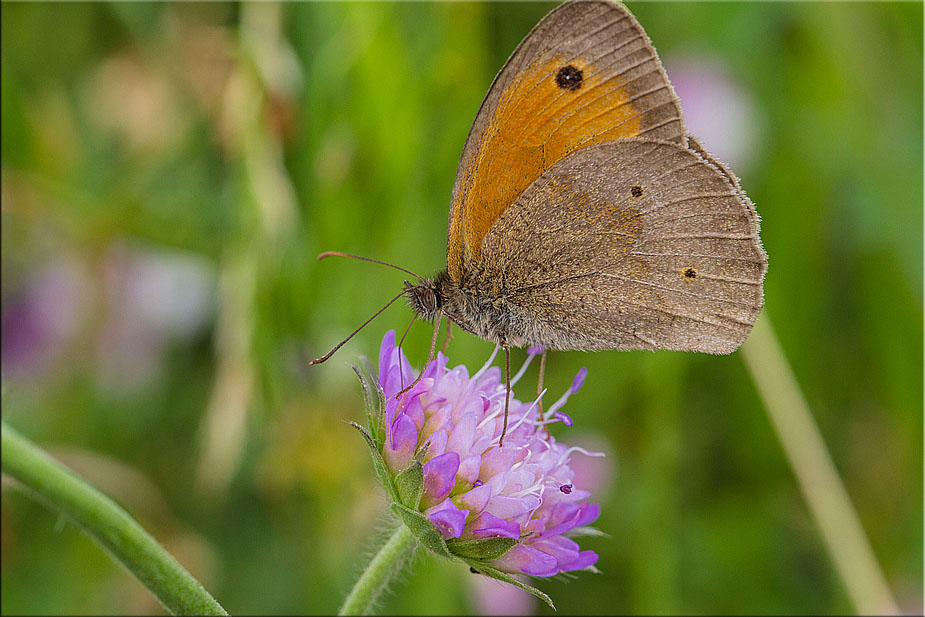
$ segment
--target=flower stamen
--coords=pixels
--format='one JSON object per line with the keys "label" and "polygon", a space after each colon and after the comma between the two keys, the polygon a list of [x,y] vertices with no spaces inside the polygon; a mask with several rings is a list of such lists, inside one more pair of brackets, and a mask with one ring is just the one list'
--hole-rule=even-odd
{"label": "flower stamen", "polygon": [[500,345],[496,345],[493,351],[484,365],[480,369],[476,374],[471,377],[472,382],[478,381],[482,376],[492,365],[500,349]]}
{"label": "flower stamen", "polygon": [[534,347],[530,347],[528,350],[528,356],[520,369],[511,380],[510,384],[512,388],[521,378],[524,375],[532,360],[538,353],[542,353],[542,348]]}

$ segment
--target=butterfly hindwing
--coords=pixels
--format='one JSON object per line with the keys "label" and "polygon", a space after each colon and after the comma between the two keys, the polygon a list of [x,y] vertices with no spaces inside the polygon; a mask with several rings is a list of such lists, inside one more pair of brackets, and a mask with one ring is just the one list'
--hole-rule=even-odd
{"label": "butterfly hindwing", "polygon": [[532,343],[562,349],[674,349],[726,354],[741,345],[763,304],[762,284],[767,258],[759,242],[757,214],[731,174],[707,154],[668,141],[634,138],[582,148],[553,165],[506,210],[486,235],[482,249],[486,268],[480,272],[478,286],[493,287],[522,325],[524,337]]}

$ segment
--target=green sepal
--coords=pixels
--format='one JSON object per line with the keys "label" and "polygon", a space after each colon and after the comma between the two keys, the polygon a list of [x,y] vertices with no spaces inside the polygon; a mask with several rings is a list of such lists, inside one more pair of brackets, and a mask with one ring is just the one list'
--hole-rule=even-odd
{"label": "green sepal", "polygon": [[610,534],[589,526],[584,526],[580,527],[577,527],[563,533],[562,535],[572,538],[577,537],[583,537],[587,536],[592,537],[603,537],[607,538],[611,537]]}
{"label": "green sepal", "polygon": [[460,557],[482,561],[490,561],[501,557],[509,550],[518,543],[518,539],[497,537],[495,538],[473,539],[462,540],[456,539],[451,539],[446,543],[451,553]]}
{"label": "green sepal", "polygon": [[423,462],[427,455],[431,442],[427,439],[422,446],[418,448],[413,457],[415,460]]}
{"label": "green sepal", "polygon": [[410,509],[397,502],[392,502],[391,507],[392,511],[397,514],[412,533],[422,545],[439,555],[454,559],[440,533],[433,524],[428,517],[419,512]]}
{"label": "green sepal", "polygon": [[361,385],[367,417],[367,428],[377,450],[381,451],[384,440],[384,431],[382,425],[382,420],[385,407],[385,403],[382,392],[372,384],[368,374],[371,369],[368,365],[365,369],[355,365],[351,365]]}
{"label": "green sepal", "polygon": [[352,421],[348,423],[358,430],[365,438],[372,457],[375,471],[380,483],[389,495],[391,501],[398,501],[399,497],[394,485],[390,477],[389,471],[381,454],[368,430],[360,425]]}
{"label": "green sepal", "polygon": [[394,484],[397,491],[399,503],[406,507],[416,511],[418,509],[423,492],[423,466],[419,460],[414,460],[408,468],[398,474],[394,479]]}
{"label": "green sepal", "polygon": [[509,575],[489,566],[470,562],[470,567],[473,572],[481,574],[512,585],[533,595],[541,600],[554,610],[556,610],[554,605],[550,597],[541,591],[516,579]]}

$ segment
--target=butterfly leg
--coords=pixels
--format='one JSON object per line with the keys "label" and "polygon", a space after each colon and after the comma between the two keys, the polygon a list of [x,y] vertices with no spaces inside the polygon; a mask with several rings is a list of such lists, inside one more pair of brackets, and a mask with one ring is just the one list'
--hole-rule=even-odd
{"label": "butterfly leg", "polygon": [[543,414],[543,408],[542,399],[540,398],[543,388],[544,377],[546,361],[546,350],[544,347],[541,357],[538,377],[537,394],[538,413],[541,418]]}
{"label": "butterfly leg", "polygon": [[[416,320],[418,314],[414,314],[411,321],[400,339],[397,347],[399,352],[399,357],[401,357],[401,351],[403,343],[406,337],[409,332],[411,327]],[[403,371],[400,367],[400,384],[402,388],[404,388],[403,379]]]}
{"label": "butterfly leg", "polygon": [[511,390],[510,377],[510,350],[509,346],[505,344],[503,348],[505,352],[505,379],[506,393],[504,413],[503,428],[499,443],[499,448],[503,447],[503,442],[507,431],[508,423],[508,414]]}
{"label": "butterfly leg", "polygon": [[[438,312],[436,317],[434,330],[427,362],[425,363],[425,367],[431,363],[435,356],[435,349],[442,317],[442,312]],[[419,383],[422,378],[425,371],[422,369],[417,377],[412,384],[404,388],[395,395],[396,399]]]}
{"label": "butterfly leg", "polygon": [[447,322],[446,332],[446,336],[445,340],[441,349],[441,353],[445,354],[448,347],[449,343],[452,338],[452,321],[448,319]]}

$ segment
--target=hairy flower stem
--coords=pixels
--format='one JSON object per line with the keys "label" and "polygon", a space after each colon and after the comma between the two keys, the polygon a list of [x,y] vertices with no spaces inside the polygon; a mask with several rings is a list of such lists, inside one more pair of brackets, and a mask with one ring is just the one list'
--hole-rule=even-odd
{"label": "hairy flower stem", "polygon": [[121,507],[60,464],[3,422],[0,426],[2,441],[2,471],[34,491],[37,496],[69,517],[99,545],[123,565],[151,591],[170,613],[184,615],[227,615],[227,613],[202,586]]}
{"label": "hairy flower stem", "polygon": [[394,577],[402,571],[404,565],[409,562],[417,548],[417,541],[409,529],[403,524],[399,524],[392,535],[376,555],[356,583],[339,610],[339,615],[368,615],[376,601]]}

